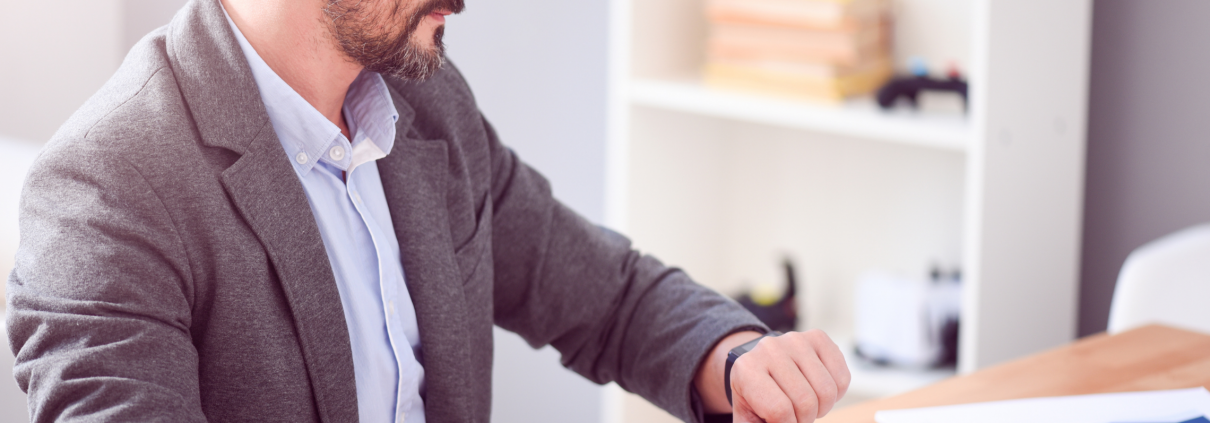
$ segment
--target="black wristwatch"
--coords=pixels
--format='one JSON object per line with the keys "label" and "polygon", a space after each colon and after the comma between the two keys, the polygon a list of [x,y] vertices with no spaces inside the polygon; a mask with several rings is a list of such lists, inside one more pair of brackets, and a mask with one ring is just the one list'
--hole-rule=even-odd
{"label": "black wristwatch", "polygon": [[729,351],[725,366],[724,382],[728,403],[734,405],[732,401],[732,392],[730,384],[730,372],[735,361],[742,355],[754,349],[760,340],[766,337],[774,337],[782,335],[782,332],[772,331],[760,337],[736,347]]}

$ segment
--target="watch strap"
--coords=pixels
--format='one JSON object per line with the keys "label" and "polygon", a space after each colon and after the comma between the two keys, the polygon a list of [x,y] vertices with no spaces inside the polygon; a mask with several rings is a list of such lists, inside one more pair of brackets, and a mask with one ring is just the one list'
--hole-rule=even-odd
{"label": "watch strap", "polygon": [[741,356],[755,348],[759,341],[766,337],[774,337],[782,335],[782,332],[772,331],[730,350],[725,364],[724,381],[726,396],[729,404],[733,406],[732,395],[732,391],[730,381],[730,373],[735,361]]}

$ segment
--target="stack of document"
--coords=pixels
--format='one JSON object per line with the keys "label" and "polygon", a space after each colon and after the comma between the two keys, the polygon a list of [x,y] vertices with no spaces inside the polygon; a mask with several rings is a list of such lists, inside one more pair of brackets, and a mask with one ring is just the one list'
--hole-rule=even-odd
{"label": "stack of document", "polygon": [[1038,398],[899,410],[878,411],[875,415],[876,423],[1010,423],[1026,422],[1043,423],[1210,423],[1210,392],[1201,387],[1188,389]]}

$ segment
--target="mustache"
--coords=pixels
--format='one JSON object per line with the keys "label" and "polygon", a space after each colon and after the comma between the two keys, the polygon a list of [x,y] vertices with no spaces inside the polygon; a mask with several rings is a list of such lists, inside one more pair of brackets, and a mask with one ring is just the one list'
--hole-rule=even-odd
{"label": "mustache", "polygon": [[[420,21],[425,17],[434,12],[443,11],[458,14],[465,10],[465,0],[427,0],[416,7],[408,18],[408,28],[413,29],[418,26]],[[392,14],[397,15],[402,12],[402,6],[397,4]]]}
{"label": "mustache", "polygon": [[423,11],[423,13],[417,13],[417,15],[427,15],[439,11],[446,11],[455,14],[462,13],[465,9],[465,0],[430,0],[417,9],[419,11]]}
{"label": "mustache", "polygon": [[[460,13],[465,10],[465,0],[428,0],[418,6],[408,18],[405,33],[410,34],[416,30],[425,17],[432,13],[440,11],[446,11],[455,14]],[[397,4],[395,9],[391,15],[397,15],[400,11],[401,6]]]}
{"label": "mustache", "polygon": [[[416,7],[407,19],[407,28],[414,28],[425,16],[438,11],[445,11],[455,14],[465,11],[465,0],[428,0]],[[323,11],[333,23],[339,21],[350,15],[355,15],[363,11],[364,3],[368,0],[357,0],[351,3],[347,0],[329,0]],[[392,20],[400,18],[406,11],[401,3],[397,2],[390,10],[389,16]]]}

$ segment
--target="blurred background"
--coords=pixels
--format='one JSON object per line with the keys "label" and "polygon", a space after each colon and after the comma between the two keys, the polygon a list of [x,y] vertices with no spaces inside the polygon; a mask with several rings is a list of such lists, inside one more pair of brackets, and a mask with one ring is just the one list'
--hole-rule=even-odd
{"label": "blurred background", "polygon": [[[639,248],[685,269],[696,279],[800,329],[825,328],[849,354],[855,377],[846,404],[893,394],[1104,330],[1118,272],[1128,253],[1150,240],[1210,219],[1209,87],[1210,53],[1203,46],[1210,37],[1210,3],[1196,0],[1107,0],[1063,2],[1002,0],[518,0],[475,3],[447,23],[448,55],[469,80],[479,105],[506,143],[551,180],[556,196],[592,221],[626,232]],[[17,210],[21,182],[29,165],[60,124],[112,75],[133,43],[171,19],[184,0],[0,0],[0,181],[0,273],[8,275],[18,241]],[[600,388],[561,367],[552,348],[534,350],[512,333],[496,330],[492,420],[503,422],[664,422],[672,417],[611,385]],[[0,348],[0,422],[26,422],[24,398],[11,376],[11,350]],[[897,82],[901,99],[883,111],[875,96],[887,82]],[[914,108],[901,93],[920,86],[945,88],[922,92]],[[932,317],[908,326],[894,323],[922,309]],[[969,82],[969,102],[952,90],[951,81]]]}

